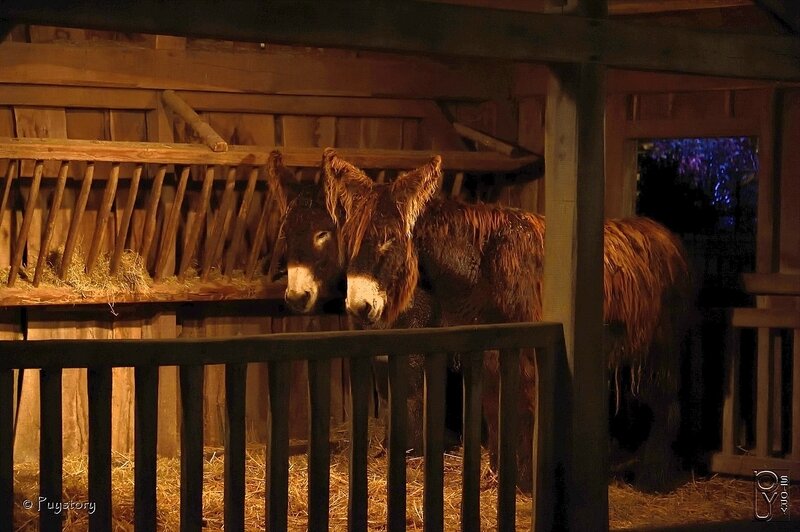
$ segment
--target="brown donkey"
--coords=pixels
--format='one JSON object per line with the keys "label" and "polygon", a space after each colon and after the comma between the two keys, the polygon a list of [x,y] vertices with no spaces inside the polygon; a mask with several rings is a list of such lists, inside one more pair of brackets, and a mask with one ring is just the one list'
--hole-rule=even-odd
{"label": "brown donkey", "polygon": [[[330,167],[330,158],[323,159],[322,183],[298,182],[291,171],[284,166],[281,153],[276,150],[270,154],[267,165],[267,180],[269,188],[277,202],[282,215],[279,236],[283,241],[288,276],[285,300],[290,309],[299,313],[309,313],[324,307],[335,310],[344,297],[345,261],[337,221],[342,218],[335,192],[330,191],[339,184],[333,179],[334,171]],[[392,325],[396,328],[419,328],[439,325],[438,312],[429,294],[420,288],[415,294],[414,301]],[[407,445],[412,454],[422,453],[422,443],[422,373],[420,369],[414,373],[410,384],[408,410],[409,416]],[[386,357],[377,357],[373,366],[379,393],[385,401],[388,395],[386,385]],[[423,358],[411,356],[412,365],[422,364]],[[327,198],[335,198],[329,206],[326,202]]]}
{"label": "brown donkey", "polygon": [[[336,188],[346,217],[341,230],[348,261],[346,308],[366,322],[392,324],[412,302],[417,283],[427,285],[442,314],[442,322],[448,325],[541,320],[545,218],[515,209],[484,205],[470,205],[434,196],[441,173],[441,160],[437,155],[426,165],[401,176],[390,184],[376,185],[358,169],[327,152],[340,187]],[[689,291],[687,263],[679,240],[656,222],[642,218],[606,221],[604,266],[605,320],[609,327],[608,357],[612,376],[619,377],[623,369],[630,372],[623,386],[614,378],[616,395],[636,396],[653,412],[648,438],[638,451],[637,485],[653,490],[662,487],[677,464],[671,448],[679,427],[678,384],[680,365],[678,349]],[[531,487],[531,442],[533,423],[534,363],[529,353],[521,359],[522,393],[520,398],[521,434],[518,450],[519,486],[528,491]],[[496,462],[498,418],[497,390],[499,364],[496,354],[487,353],[483,404],[487,422],[490,457]]]}

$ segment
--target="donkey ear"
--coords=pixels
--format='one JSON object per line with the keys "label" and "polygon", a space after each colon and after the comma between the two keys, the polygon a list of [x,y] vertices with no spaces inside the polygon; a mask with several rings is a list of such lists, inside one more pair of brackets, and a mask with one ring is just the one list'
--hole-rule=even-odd
{"label": "donkey ear", "polygon": [[372,190],[373,182],[363,171],[339,157],[333,148],[325,148],[323,155],[323,177],[327,208],[335,223],[339,223],[337,213],[339,203],[344,207],[346,217],[350,215],[354,204],[358,202],[358,198],[364,197]]}
{"label": "donkey ear", "polygon": [[397,203],[404,221],[406,232],[410,235],[418,217],[437,190],[441,175],[441,156],[435,155],[428,164],[408,172],[397,178],[391,185],[392,194]]}
{"label": "donkey ear", "polygon": [[270,153],[267,163],[267,181],[268,187],[271,193],[278,205],[280,214],[285,215],[288,205],[288,197],[287,184],[291,183],[294,179],[291,171],[283,165],[282,156],[281,151],[275,150]]}

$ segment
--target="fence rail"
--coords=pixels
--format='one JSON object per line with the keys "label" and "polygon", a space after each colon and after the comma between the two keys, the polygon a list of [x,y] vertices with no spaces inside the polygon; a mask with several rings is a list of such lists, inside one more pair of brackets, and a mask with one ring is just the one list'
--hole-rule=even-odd
{"label": "fence rail", "polygon": [[[515,531],[515,518],[517,415],[520,350],[535,348],[538,380],[533,443],[534,467],[533,530],[551,530],[561,502],[554,479],[561,464],[555,413],[566,375],[563,330],[559,323],[466,326],[435,329],[290,333],[215,339],[89,340],[0,341],[0,529],[12,529],[13,520],[13,488],[13,437],[5,429],[13,425],[13,368],[40,368],[42,413],[40,491],[50,499],[60,499],[62,466],[60,407],[62,368],[88,368],[90,421],[89,492],[98,507],[90,522],[90,530],[108,530],[111,526],[110,485],[111,367],[135,367],[135,530],[156,529],[156,447],[158,366],[180,365],[181,403],[181,530],[202,529],[202,408],[203,364],[226,364],[226,369],[225,530],[244,530],[244,402],[247,363],[268,362],[270,411],[265,507],[267,531],[286,530],[288,498],[288,373],[290,360],[309,360],[310,421],[309,464],[309,530],[327,530],[329,499],[329,429],[330,359],[342,357],[349,359],[351,375],[351,398],[348,530],[367,530],[368,356],[389,354],[390,417],[387,483],[388,530],[406,530],[405,447],[403,443],[406,401],[407,356],[411,353],[425,354],[424,519],[425,530],[444,530],[443,479],[444,376],[447,353],[464,353],[464,456],[462,468],[462,530],[479,530],[481,352],[488,350],[500,350],[499,399],[500,407],[498,493],[498,530]],[[40,517],[41,530],[61,530],[61,517],[44,511]]]}

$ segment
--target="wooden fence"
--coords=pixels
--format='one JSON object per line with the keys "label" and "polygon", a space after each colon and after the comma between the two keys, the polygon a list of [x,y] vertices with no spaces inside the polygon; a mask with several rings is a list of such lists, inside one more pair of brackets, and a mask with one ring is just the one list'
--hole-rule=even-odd
{"label": "wooden fence", "polygon": [[[265,517],[267,531],[287,530],[288,484],[288,371],[291,361],[308,360],[308,380],[311,412],[308,457],[309,479],[308,488],[309,530],[328,530],[330,447],[330,363],[333,358],[345,357],[350,363],[351,393],[348,530],[367,530],[367,476],[369,356],[389,354],[389,444],[387,468],[388,531],[406,530],[406,468],[405,447],[407,354],[425,353],[424,526],[429,531],[444,530],[443,471],[444,392],[447,353],[462,353],[464,368],[464,414],[461,518],[463,531],[480,529],[480,448],[482,357],[484,350],[500,350],[499,400],[500,410],[497,513],[499,531],[515,531],[517,416],[520,350],[535,347],[538,381],[533,444],[535,477],[531,529],[551,531],[561,498],[557,492],[556,471],[563,466],[555,407],[562,403],[556,395],[567,390],[563,330],[559,323],[466,326],[432,329],[277,334],[215,339],[84,340],[0,341],[0,529],[13,529],[13,369],[40,368],[41,402],[40,496],[55,501],[62,499],[62,442],[61,377],[63,368],[88,368],[89,412],[89,499],[97,505],[90,519],[90,531],[111,529],[111,376],[113,367],[135,367],[135,451],[134,508],[136,530],[156,530],[156,440],[158,413],[158,369],[162,366],[179,366],[181,387],[181,530],[202,529],[203,455],[202,389],[203,365],[226,364],[226,430],[224,490],[224,529],[244,530],[244,493],[246,364],[266,361],[269,368],[270,417],[267,450]],[[40,530],[60,530],[62,516],[47,511],[40,513]]]}
{"label": "wooden fence", "polygon": [[[800,313],[795,306],[789,305],[782,308],[736,308],[730,310],[729,335],[726,350],[726,374],[722,424],[722,449],[712,457],[711,469],[717,472],[750,476],[755,469],[788,469],[792,478],[800,477]],[[800,276],[775,274],[745,274],[744,287],[747,292],[756,295],[800,296]],[[757,344],[754,376],[740,363],[741,329],[757,329]],[[747,398],[742,396],[740,385],[743,378],[753,379],[754,391],[753,421],[741,419],[740,406]],[[749,450],[742,438],[742,424],[747,421],[755,424],[755,446]],[[783,445],[783,432],[788,427],[790,431],[789,446]],[[788,406],[783,393],[784,389],[792,389]],[[791,356],[791,364],[784,364],[784,356]],[[788,375],[782,369],[791,366],[791,371]]]}

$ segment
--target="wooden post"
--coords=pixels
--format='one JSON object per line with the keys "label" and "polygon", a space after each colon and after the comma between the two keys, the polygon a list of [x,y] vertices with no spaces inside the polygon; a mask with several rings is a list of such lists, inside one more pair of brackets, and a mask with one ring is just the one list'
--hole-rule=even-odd
{"label": "wooden post", "polygon": [[110,266],[110,271],[112,275],[116,273],[119,266],[127,238],[128,229],[133,212],[138,191],[139,183],[143,168],[143,165],[138,165],[134,170],[129,189],[128,197],[125,205],[116,240],[115,247]]}
{"label": "wooden post", "polygon": [[[608,530],[608,524],[608,406],[606,400],[597,400],[607,396],[607,365],[603,347],[603,256],[604,138],[605,68],[594,64],[551,66],[552,74],[549,85],[545,119],[546,201],[547,225],[545,245],[543,320],[563,323],[569,370],[564,422],[566,426],[566,491],[568,495],[568,529],[573,530]],[[577,9],[580,15],[605,16],[607,2],[600,0],[580,0]],[[586,442],[597,442],[587,448]]]}
{"label": "wooden post", "polygon": [[169,108],[177,114],[191,126],[195,133],[199,135],[207,146],[214,152],[224,152],[228,150],[228,143],[206,122],[182,99],[172,90],[165,90],[162,94],[162,100]]}
{"label": "wooden post", "polygon": [[[57,216],[62,200],[68,172],[69,168],[69,161],[64,161],[61,166],[59,172],[56,187],[53,198],[40,248],[39,256],[36,264],[33,285],[38,287],[39,285],[44,268],[46,259],[50,246]],[[2,210],[0,210],[0,218],[2,215]]]}
{"label": "wooden post", "polygon": [[11,268],[8,277],[8,286],[13,287],[15,283],[19,270],[21,266],[23,251],[27,242],[37,200],[44,166],[43,161],[37,161],[35,166],[33,179],[25,209],[22,225],[18,234],[11,264]]}
{"label": "wooden post", "polygon": [[79,230],[90,192],[94,173],[94,162],[89,162],[86,167],[81,187],[70,224],[60,267],[59,278],[64,279],[69,269],[77,240]]}
{"label": "wooden post", "polygon": [[118,182],[120,167],[120,163],[115,163],[112,167],[105,189],[97,219],[97,223],[87,258],[86,263],[85,270],[87,274],[91,274],[95,265],[96,260],[100,252],[108,220],[115,196]]}

